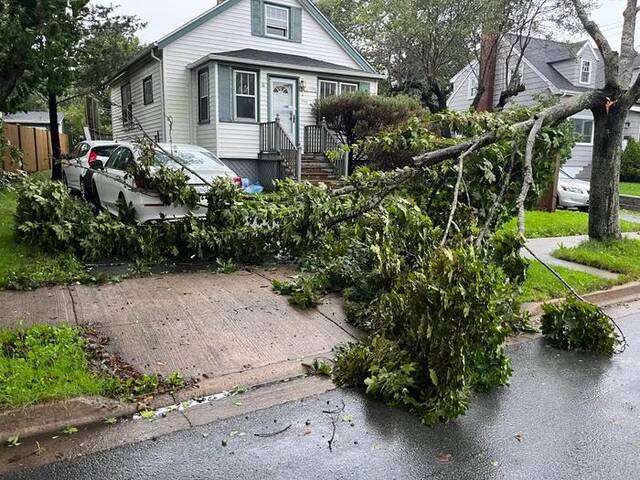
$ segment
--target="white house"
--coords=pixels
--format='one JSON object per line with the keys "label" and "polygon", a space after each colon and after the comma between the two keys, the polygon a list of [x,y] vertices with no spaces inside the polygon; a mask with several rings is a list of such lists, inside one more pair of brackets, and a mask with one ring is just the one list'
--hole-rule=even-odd
{"label": "white house", "polygon": [[267,183],[273,178],[294,172],[298,152],[323,154],[318,138],[325,134],[312,114],[312,106],[318,97],[362,90],[376,95],[380,75],[336,29],[310,0],[226,0],[154,43],[131,60],[110,79],[114,140],[121,141],[140,138],[143,130],[149,135],[165,142],[197,144],[212,151],[240,175]]}

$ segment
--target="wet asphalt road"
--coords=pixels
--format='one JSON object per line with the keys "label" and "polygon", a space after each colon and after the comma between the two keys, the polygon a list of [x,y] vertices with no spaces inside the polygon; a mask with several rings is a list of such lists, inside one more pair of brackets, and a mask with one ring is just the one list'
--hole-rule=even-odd
{"label": "wet asphalt road", "polygon": [[[358,392],[339,391],[258,412],[248,417],[235,418],[89,456],[7,476],[11,479],[81,480],[120,479],[431,479],[640,479],[640,313],[618,318],[631,344],[625,353],[611,360],[553,350],[538,340],[510,348],[514,370],[511,386],[476,398],[468,414],[457,421],[431,429],[423,426],[412,416],[367,399]],[[257,437],[254,433],[274,433],[289,426],[289,430],[272,437]],[[327,445],[333,431],[333,420],[335,424],[335,436],[331,451]],[[336,414],[323,414],[323,410],[341,410]]]}

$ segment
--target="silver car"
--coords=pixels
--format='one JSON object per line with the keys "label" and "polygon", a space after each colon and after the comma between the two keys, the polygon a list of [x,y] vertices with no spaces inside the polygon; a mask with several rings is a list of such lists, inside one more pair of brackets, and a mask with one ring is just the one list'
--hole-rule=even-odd
{"label": "silver car", "polygon": [[84,185],[83,179],[88,171],[96,160],[106,162],[111,154],[120,144],[110,141],[83,141],[74,148],[62,162],[63,177],[63,181],[68,188],[77,192],[83,193]]}
{"label": "silver car", "polygon": [[[95,172],[92,179],[95,205],[98,209],[103,208],[115,215],[119,215],[119,205],[122,201],[134,208],[137,221],[144,222],[162,219],[173,220],[182,218],[189,214],[189,209],[181,205],[165,205],[157,192],[137,187],[133,178],[127,172],[128,164],[139,161],[140,150],[137,144],[124,143],[114,151],[105,165],[100,161],[94,164]],[[190,178],[189,183],[194,186],[201,196],[202,203],[191,213],[197,216],[205,216],[207,211],[205,195],[209,188],[208,184],[218,177],[222,177],[241,187],[241,178],[209,151],[201,147],[192,145],[176,145],[160,144],[155,153],[156,168],[163,166],[183,170]],[[171,156],[164,153],[171,152]]]}
{"label": "silver car", "polygon": [[577,208],[581,210],[586,210],[589,206],[590,183],[585,181],[579,180],[571,176],[562,169],[560,171],[558,184],[557,203],[558,207],[573,208]]}

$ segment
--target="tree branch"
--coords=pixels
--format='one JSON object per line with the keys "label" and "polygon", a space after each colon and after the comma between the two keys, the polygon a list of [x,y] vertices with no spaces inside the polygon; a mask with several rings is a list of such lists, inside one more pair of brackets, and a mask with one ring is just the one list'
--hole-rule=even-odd
{"label": "tree branch", "polygon": [[455,185],[452,205],[446,228],[440,245],[445,245],[447,239],[452,225],[454,220],[455,213],[457,209],[459,194],[460,187],[463,179],[464,165],[464,159],[474,151],[478,146],[476,142],[474,145],[473,145],[459,157],[458,166],[458,173],[457,180]]}
{"label": "tree branch", "polygon": [[523,237],[525,233],[525,204],[528,193],[533,181],[532,159],[537,135],[543,126],[545,119],[542,115],[535,122],[529,134],[527,141],[524,161],[525,165],[524,180],[520,194],[517,200],[518,216],[518,231]]}
{"label": "tree branch", "polygon": [[613,51],[608,41],[596,23],[590,19],[584,5],[581,0],[571,0],[577,15],[584,28],[597,45],[599,50],[602,55],[605,68],[605,75],[606,85],[619,90],[620,86],[619,71],[619,56],[617,52]]}

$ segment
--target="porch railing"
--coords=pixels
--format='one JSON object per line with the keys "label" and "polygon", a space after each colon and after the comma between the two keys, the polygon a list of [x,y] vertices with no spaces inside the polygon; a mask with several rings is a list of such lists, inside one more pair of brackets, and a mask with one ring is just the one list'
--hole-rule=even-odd
{"label": "porch railing", "polygon": [[307,126],[304,129],[304,137],[305,153],[315,153],[327,156],[328,152],[337,152],[337,159],[332,154],[331,162],[335,171],[338,175],[348,175],[348,163],[349,157],[348,153],[341,150],[343,144],[337,137],[328,127],[325,119],[323,118],[320,124]]}
{"label": "porch railing", "polygon": [[287,132],[283,129],[278,115],[274,121],[260,123],[260,150],[261,154],[276,155],[283,163],[286,171],[290,172],[299,182],[301,179],[301,160],[302,150],[300,144],[296,145]]}

